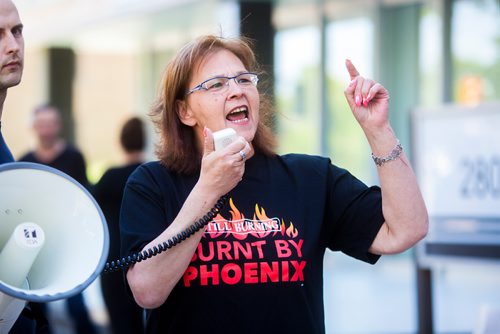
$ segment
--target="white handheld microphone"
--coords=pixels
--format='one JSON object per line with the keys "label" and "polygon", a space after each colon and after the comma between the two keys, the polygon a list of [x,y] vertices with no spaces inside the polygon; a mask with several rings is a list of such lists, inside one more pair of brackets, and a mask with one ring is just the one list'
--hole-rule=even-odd
{"label": "white handheld microphone", "polygon": [[213,133],[214,142],[214,146],[216,151],[223,148],[227,146],[236,139],[237,135],[235,130],[232,128],[226,128],[224,129]]}

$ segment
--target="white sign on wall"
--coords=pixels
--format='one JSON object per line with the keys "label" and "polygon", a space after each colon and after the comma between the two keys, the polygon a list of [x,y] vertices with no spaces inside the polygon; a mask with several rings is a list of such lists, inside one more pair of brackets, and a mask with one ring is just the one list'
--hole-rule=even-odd
{"label": "white sign on wall", "polygon": [[500,103],[492,103],[473,107],[448,106],[433,110],[418,109],[412,116],[412,150],[415,169],[428,210],[430,218],[430,232],[419,249],[419,255],[423,255],[423,261],[427,255],[446,256],[477,257],[500,260]]}

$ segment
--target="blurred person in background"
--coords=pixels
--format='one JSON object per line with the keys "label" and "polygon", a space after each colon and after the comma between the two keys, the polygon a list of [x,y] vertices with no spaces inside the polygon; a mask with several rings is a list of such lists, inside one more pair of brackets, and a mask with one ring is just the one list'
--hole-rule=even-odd
{"label": "blurred person in background", "polygon": [[[43,164],[59,170],[70,176],[82,185],[88,189],[89,183],[86,174],[86,166],[83,154],[74,146],[68,143],[61,137],[62,123],[60,112],[55,106],[47,105],[42,105],[34,109],[32,124],[37,141],[35,148],[24,155],[18,161],[22,161]],[[84,301],[83,292],[65,300],[69,314],[78,334],[90,334],[97,333],[94,325],[90,317]],[[45,310],[45,305],[41,305]]]}
{"label": "blurred person in background", "polygon": [[69,175],[85,187],[88,188],[89,183],[86,174],[86,164],[82,153],[74,146],[68,143],[61,137],[62,125],[62,121],[60,113],[56,107],[49,105],[42,105],[35,108],[33,114],[32,125],[36,138],[36,147],[22,156],[18,161],[23,161],[43,164],[57,169]]}
{"label": "blurred person in background", "polygon": [[[159,160],[141,165],[130,176],[125,189],[120,220],[123,256],[154,248],[164,250],[155,256],[131,265],[126,274],[128,284],[137,303],[147,309],[146,333],[324,333],[323,276],[323,259],[326,249],[343,252],[355,258],[373,264],[383,255],[406,251],[426,235],[428,227],[427,211],[410,164],[389,122],[389,94],[381,84],[361,76],[349,60],[346,65],[351,81],[345,91],[345,96],[355,118],[363,130],[372,150],[381,186],[368,187],[346,170],[333,165],[328,158],[299,154],[275,154],[275,141],[268,122],[272,116],[272,109],[263,89],[258,90],[259,68],[250,45],[244,38],[227,39],[215,36],[202,36],[182,48],[168,65],[163,75],[161,90],[152,112],[161,139],[156,148]],[[213,132],[232,127],[238,137],[224,148],[214,151]]]}
{"label": "blurred person in background", "polygon": [[[120,239],[119,220],[120,210],[124,187],[129,176],[138,166],[144,162],[144,152],[146,141],[145,128],[142,120],[136,116],[126,121],[122,127],[120,135],[120,143],[125,156],[125,161],[123,165],[108,169],[93,188],[92,193],[102,210],[107,222],[110,238],[108,261],[116,260],[120,254]],[[127,293],[122,272],[113,272],[101,275],[101,287],[103,296],[110,318],[112,333],[117,334],[138,334],[144,332],[143,315],[143,309],[137,305],[131,296]]]}

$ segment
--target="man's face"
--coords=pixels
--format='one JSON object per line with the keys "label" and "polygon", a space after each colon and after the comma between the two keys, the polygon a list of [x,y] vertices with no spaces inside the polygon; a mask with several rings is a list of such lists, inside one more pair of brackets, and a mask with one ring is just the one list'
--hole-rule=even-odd
{"label": "man's face", "polygon": [[35,113],[34,118],[33,127],[37,136],[40,141],[45,143],[49,142],[52,143],[59,138],[59,136],[61,129],[61,120],[59,115],[57,111],[50,107],[48,107]]}
{"label": "man's face", "polygon": [[17,9],[11,0],[0,0],[0,91],[19,84],[22,74],[23,68],[24,46],[24,41],[22,33],[23,27]]}

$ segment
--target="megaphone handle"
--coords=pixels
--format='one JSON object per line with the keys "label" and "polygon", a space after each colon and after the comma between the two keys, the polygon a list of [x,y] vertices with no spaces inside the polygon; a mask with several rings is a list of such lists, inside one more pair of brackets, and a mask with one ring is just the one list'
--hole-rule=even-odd
{"label": "megaphone handle", "polygon": [[105,273],[109,273],[125,269],[132,265],[157,255],[177,245],[207,225],[220,211],[227,201],[228,197],[228,193],[220,198],[211,210],[204,216],[181,232],[166,241],[146,250],[141,251],[115,261],[107,262],[103,271]]}

